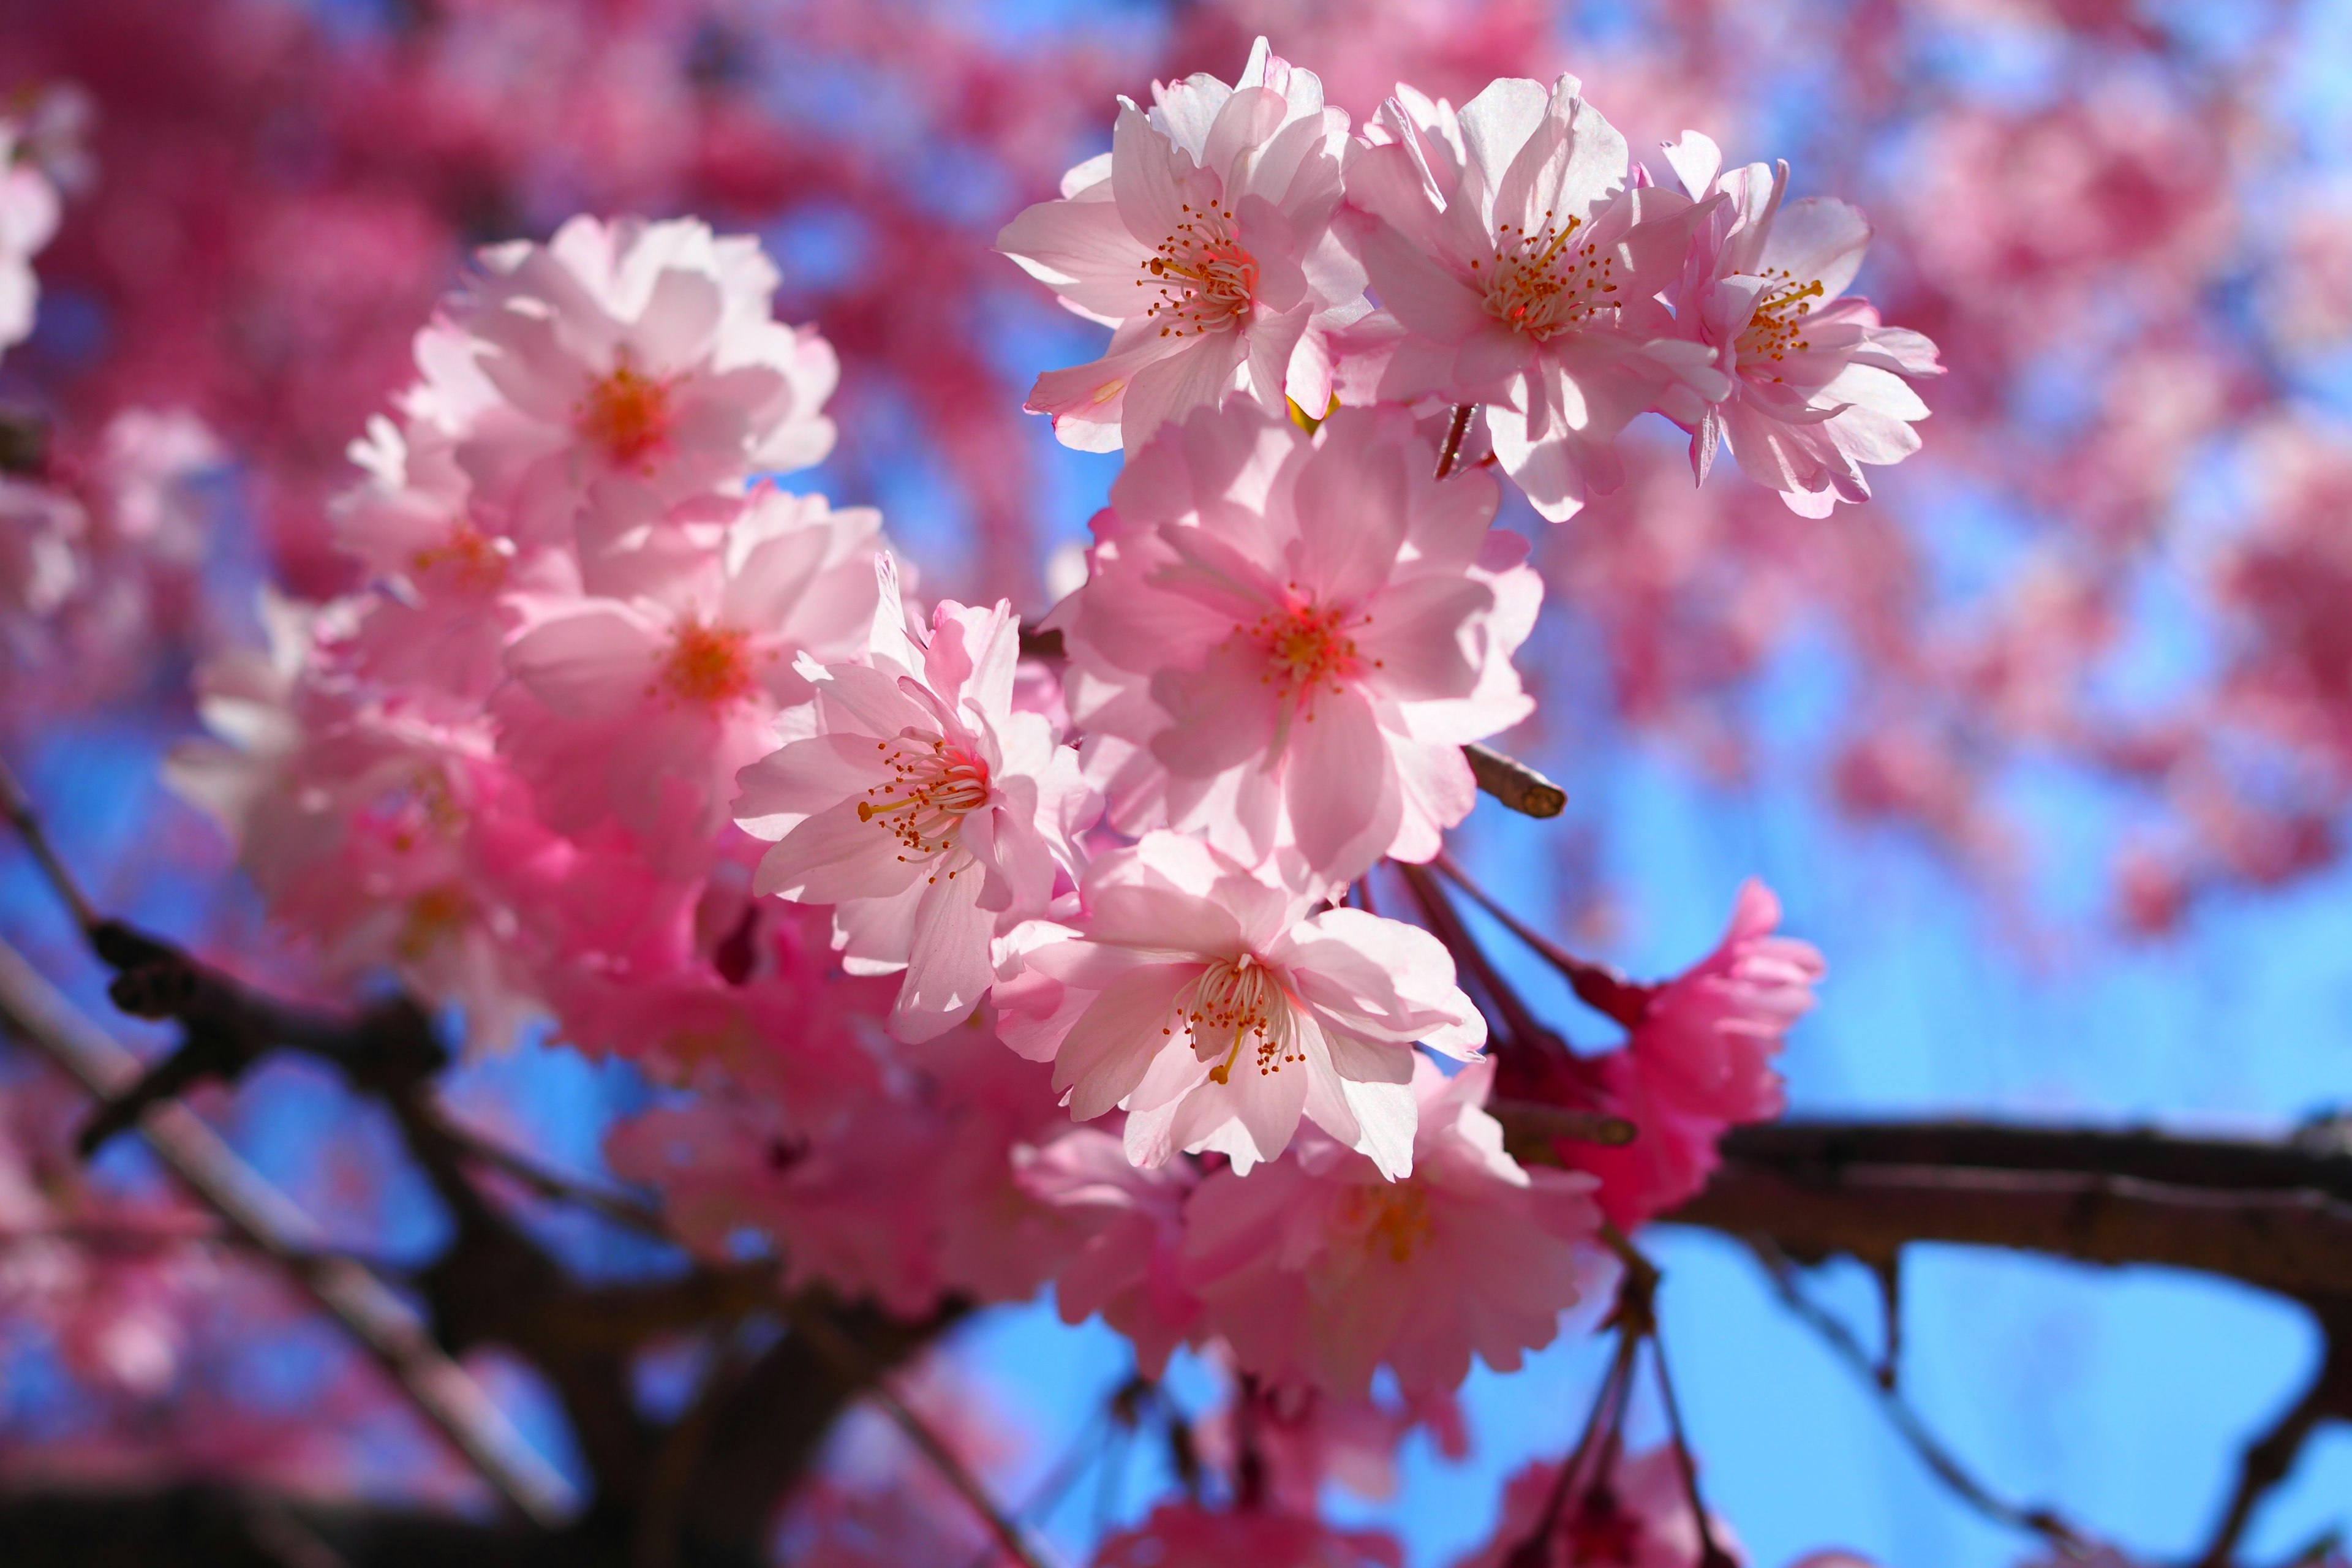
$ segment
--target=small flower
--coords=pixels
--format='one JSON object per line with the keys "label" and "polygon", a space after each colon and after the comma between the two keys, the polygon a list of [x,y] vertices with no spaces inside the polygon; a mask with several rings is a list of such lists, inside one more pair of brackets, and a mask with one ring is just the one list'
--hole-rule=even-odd
{"label": "small flower", "polygon": [[1046,910],[1058,875],[1076,876],[1076,837],[1097,809],[1070,752],[1043,715],[1013,709],[1019,623],[1004,604],[987,611],[942,601],[926,643],[909,637],[889,580],[863,662],[802,665],[814,697],[815,736],[793,742],[743,770],[736,818],[744,830],[775,844],[761,860],[754,889],[802,901],[835,904],[837,940],[854,973],[906,973],[890,1024],[901,1039],[928,1039],[968,1017],[991,984],[993,936]]}
{"label": "small flower", "polygon": [[1340,195],[1347,116],[1324,105],[1319,80],[1274,56],[1261,37],[1236,88],[1202,74],[1155,90],[1150,111],[1122,99],[1110,152],[1068,171],[1059,200],[1029,206],[1001,232],[997,247],[1054,289],[1068,310],[1117,329],[1101,360],[1040,376],[1026,407],[1050,416],[1062,443],[1086,450],[1138,449],[1162,426],[1242,387],[1276,413],[1289,400],[1319,411],[1331,402],[1330,332],[1366,313],[1361,273],[1329,230]]}
{"label": "small flower", "polygon": [[1412,1168],[1414,1043],[1468,1059],[1485,1044],[1485,1021],[1455,984],[1452,957],[1427,931],[1350,908],[1307,913],[1319,900],[1267,884],[1244,866],[1198,840],[1163,830],[1093,861],[1082,885],[1082,910],[1069,924],[1030,928],[997,993],[1000,1035],[1022,1056],[1055,1061],[1054,1085],[1078,1121],[1125,1106],[1127,1154],[1138,1164],[1160,1165],[1178,1150],[1219,1150],[1243,1173],[1287,1147],[1302,1114],[1394,1178]]}

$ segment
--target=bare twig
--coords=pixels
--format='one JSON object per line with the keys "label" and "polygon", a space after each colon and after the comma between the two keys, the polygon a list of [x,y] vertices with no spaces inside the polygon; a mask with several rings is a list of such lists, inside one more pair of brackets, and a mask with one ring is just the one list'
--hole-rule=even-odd
{"label": "bare twig", "polygon": [[99,921],[79,886],[54,849],[26,791],[5,760],[0,758],[0,816],[5,816],[33,857],[44,877],[82,932],[93,931]]}
{"label": "bare twig", "polygon": [[796,1297],[783,1302],[792,1329],[845,1375],[865,1384],[885,1414],[968,1504],[1010,1557],[1024,1568],[1046,1568],[1044,1561],[1018,1524],[1002,1510],[961,1459],[898,1394],[885,1373],[872,1365],[860,1349],[837,1329],[822,1309]]}
{"label": "bare twig", "polygon": [[2339,1304],[2321,1316],[2327,1338],[2321,1365],[2298,1400],[2243,1451],[2230,1501],[2197,1563],[2197,1568],[2222,1568],[2229,1563],[2261,1500],[2286,1479],[2305,1443],[2322,1421],[2352,1419],[2352,1315]]}
{"label": "bare twig", "polygon": [[1443,852],[1431,863],[1529,949],[1561,972],[1580,1001],[1631,1029],[1645,1010],[1655,987],[1631,981],[1611,966],[1580,958],[1528,926],[1472,879],[1450,856]]}
{"label": "bare twig", "polygon": [[1454,470],[1476,406],[1471,403],[1454,406],[1435,466],[1434,478],[1441,480],[1445,479]]}
{"label": "bare twig", "polygon": [[1623,1146],[1634,1141],[1637,1131],[1633,1121],[1611,1114],[1528,1100],[1497,1100],[1490,1101],[1485,1110],[1503,1126],[1507,1149],[1517,1159],[1543,1161],[1553,1139],[1612,1146]]}
{"label": "bare twig", "polygon": [[1892,1425],[1932,1473],[1969,1507],[1997,1523],[2035,1535],[2071,1555],[2082,1550],[2083,1538],[2050,1510],[2017,1506],[2000,1498],[1974,1478],[1947,1448],[1906,1398],[1879,1381],[1874,1361],[1845,1323],[1806,1296],[1798,1279],[1796,1264],[1767,1238],[1758,1238],[1752,1245],[1784,1306],[1818,1334],[1843,1363],[1875,1391]]}
{"label": "bare twig", "polygon": [[[194,1111],[178,1102],[162,1102],[143,1110],[139,1128],[163,1161],[236,1229],[283,1265],[371,1352],[423,1411],[520,1511],[542,1526],[554,1526],[577,1510],[579,1500],[569,1482],[530,1446],[470,1374],[438,1349],[416,1312],[368,1268],[349,1258],[325,1255],[322,1238],[307,1215],[247,1165]],[[83,1016],[14,950],[0,942],[0,1025],[54,1060],[103,1103],[142,1078],[138,1058]]]}
{"label": "bare twig", "polygon": [[1510,809],[1538,819],[1556,817],[1565,809],[1566,791],[1528,765],[1488,746],[1475,742],[1462,747],[1479,788]]}

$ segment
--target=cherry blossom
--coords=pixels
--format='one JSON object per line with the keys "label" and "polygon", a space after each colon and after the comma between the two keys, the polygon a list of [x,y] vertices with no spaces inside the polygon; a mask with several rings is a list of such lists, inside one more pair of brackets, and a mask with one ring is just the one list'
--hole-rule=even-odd
{"label": "cherry blossom", "polygon": [[1106,784],[1114,824],[1129,834],[1160,825],[1204,833],[1223,851],[1255,863],[1294,847],[1312,876],[1336,881],[1358,875],[1381,855],[1426,861],[1476,797],[1460,745],[1506,730],[1532,710],[1509,659],[1533,626],[1541,591],[1518,535],[1491,528],[1497,487],[1480,472],[1433,480],[1434,451],[1401,412],[1340,410],[1313,436],[1244,405],[1199,413],[1153,443],[1123,472],[1095,527],[1091,578],[1050,617],[1065,629],[1073,665],[1066,686],[1073,718],[1087,731],[1088,772]]}
{"label": "cherry blossom", "polygon": [[833,425],[818,412],[838,376],[833,350],[811,329],[792,329],[770,319],[770,301],[780,277],[751,238],[717,236],[697,220],[597,222],[585,216],[570,221],[544,246],[518,242],[481,252],[480,271],[446,321],[421,341],[418,358],[429,382],[411,410],[437,421],[459,442],[460,460],[488,504],[504,509],[509,531],[537,538],[582,520],[608,538],[654,521],[672,503],[734,483],[747,471],[794,469],[819,461],[833,444]]}
{"label": "cherry blossom", "polygon": [[0,615],[11,621],[46,618],[61,605],[84,575],[79,545],[89,524],[83,508],[71,497],[39,484],[0,476]]}
{"label": "cherry blossom", "polygon": [[858,647],[877,604],[871,561],[882,528],[878,513],[764,489],[718,528],[709,545],[680,539],[675,550],[644,550],[606,562],[614,591],[530,605],[530,625],[504,653],[512,679],[493,701],[501,751],[539,790],[551,825],[566,833],[584,831],[610,815],[662,855],[688,855],[727,821],[737,772],[772,749],[777,711],[809,700],[811,682],[795,658],[841,658]]}
{"label": "cherry blossom", "polygon": [[1822,516],[1838,501],[1864,501],[1871,493],[1861,466],[1898,462],[1922,445],[1910,426],[1928,412],[1906,380],[1940,374],[1934,344],[1916,331],[1883,326],[1868,302],[1843,293],[1858,269],[1872,231],[1861,214],[1847,203],[1823,196],[1784,202],[1789,170],[1757,163],[1725,172],[1715,142],[1688,131],[1666,155],[1691,197],[1710,205],[1674,297],[1677,324],[1716,352],[1717,368],[1732,373],[1724,396],[1709,400],[1689,384],[1667,389],[1664,410],[1692,431],[1692,462],[1702,482],[1724,440],[1748,476],[1774,489],[1800,515]]}
{"label": "cherry blossom", "polygon": [[1261,37],[1236,87],[1202,73],[1155,89],[1150,110],[1122,98],[1110,152],[1074,167],[1063,177],[1060,199],[1030,206],[999,234],[997,247],[1053,289],[1067,310],[1116,329],[1100,360],[1040,376],[1025,406],[1052,416],[1056,437],[1074,448],[1135,452],[1162,426],[1240,388],[1276,413],[1289,401],[1320,412],[1332,399],[1330,332],[1366,313],[1363,275],[1329,230],[1340,196],[1347,115],[1325,105],[1319,80],[1272,54]]}
{"label": "cherry blossom", "polygon": [[23,340],[32,331],[39,289],[31,262],[54,236],[61,216],[60,195],[47,174],[22,144],[26,128],[11,119],[0,118],[0,353]]}
{"label": "cherry blossom", "polygon": [[1294,1156],[1244,1179],[1233,1170],[1210,1175],[1188,1207],[1184,1279],[1204,1305],[1204,1328],[1227,1339],[1242,1366],[1273,1380],[1305,1380],[1334,1394],[1362,1396],[1377,1366],[1390,1366],[1408,1396],[1451,1388],[1462,1382],[1474,1353],[1496,1371],[1516,1370],[1525,1352],[1551,1342],[1563,1310],[1578,1300],[1588,1268],[1580,1253],[1600,1230],[1591,1177],[1549,1168],[1523,1169],[1503,1149],[1501,1128],[1482,1108],[1493,1079],[1492,1062],[1475,1062],[1449,1079],[1424,1057],[1415,1064],[1412,1089],[1420,1108],[1410,1175],[1391,1181],[1370,1161],[1315,1134],[1303,1134]]}
{"label": "cherry blossom", "polygon": [[1188,1162],[1176,1161],[1146,1169],[1129,1162],[1119,1138],[1083,1126],[1068,1130],[1042,1146],[1014,1151],[1022,1189],[1069,1219],[1082,1237],[1055,1282],[1056,1307],[1065,1322],[1078,1323],[1097,1313],[1133,1345],[1139,1371],[1158,1377],[1174,1348],[1193,1337],[1201,1306],[1181,1276],[1184,1209],[1200,1179]]}
{"label": "cherry blossom", "polygon": [[[1542,1526],[1559,1481],[1559,1464],[1539,1461],[1520,1471],[1505,1485],[1502,1518],[1491,1543],[1455,1563],[1458,1568],[1704,1568],[1701,1537],[1675,1451],[1669,1446],[1620,1458],[1601,1473],[1580,1478],[1546,1537]],[[1709,1515],[1710,1533],[1735,1565],[1746,1560],[1721,1521]],[[1807,1558],[1814,1568],[1829,1568],[1838,1558]],[[1522,1554],[1529,1540],[1540,1542],[1534,1555]]]}
{"label": "cherry blossom", "polygon": [[1361,257],[1381,310],[1352,334],[1341,379],[1343,399],[1412,401],[1434,395],[1452,404],[1482,404],[1496,457],[1541,514],[1558,522],[1622,481],[1614,440],[1626,424],[1675,385],[1702,397],[1721,396],[1724,376],[1708,347],[1674,337],[1674,321],[1655,295],[1671,281],[1700,210],[1682,195],[1630,184],[1625,140],[1583,99],[1576,78],[1562,75],[1549,89],[1533,79],[1499,79],[1462,107],[1457,117],[1416,93],[1423,123],[1399,104],[1388,139],[1349,162],[1346,231]]}
{"label": "cherry blossom", "polygon": [[1265,1568],[1401,1568],[1403,1559],[1399,1544],[1382,1532],[1339,1531],[1309,1516],[1258,1510],[1220,1511],[1190,1503],[1164,1503],[1139,1526],[1104,1541],[1093,1559],[1094,1568],[1226,1568],[1244,1563]]}
{"label": "cherry blossom", "polygon": [[1013,709],[1019,622],[1003,603],[988,611],[941,601],[925,641],[909,637],[889,572],[863,662],[803,666],[814,697],[817,734],[792,742],[743,770],[736,820],[751,835],[772,841],[754,880],[757,891],[835,906],[836,939],[855,973],[907,973],[891,1014],[891,1028],[908,1041],[929,1038],[969,1016],[993,980],[992,937],[1045,911],[1059,879],[1076,879],[1076,837],[1097,809],[1076,763],[1043,714]]}
{"label": "cherry blossom", "polygon": [[1002,1037],[1021,1055],[1055,1063],[1053,1086],[1081,1121],[1126,1107],[1125,1150],[1137,1164],[1163,1165],[1176,1151],[1217,1150],[1243,1173],[1283,1152],[1303,1115],[1394,1179],[1412,1169],[1414,1043],[1467,1059],[1485,1043],[1486,1023],[1455,984],[1453,958],[1426,931],[1349,908],[1307,913],[1318,900],[1269,884],[1202,841],[1160,829],[1088,866],[1074,921],[1031,934],[1014,974],[997,986]]}

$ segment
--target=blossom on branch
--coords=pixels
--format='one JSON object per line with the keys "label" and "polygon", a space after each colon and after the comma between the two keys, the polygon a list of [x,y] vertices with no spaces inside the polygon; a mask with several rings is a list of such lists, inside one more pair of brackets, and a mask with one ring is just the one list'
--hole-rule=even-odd
{"label": "blossom on branch", "polygon": [[1076,881],[1076,837],[1098,808],[1070,752],[1044,715],[1013,708],[1019,623],[1003,603],[986,610],[942,600],[925,642],[910,637],[888,572],[862,661],[802,665],[814,698],[817,734],[791,742],[742,771],[735,819],[748,833],[774,842],[759,865],[754,890],[835,907],[838,943],[853,973],[907,973],[889,1023],[908,1041],[929,1038],[968,1017],[992,984],[993,937],[1046,910],[1060,877]]}
{"label": "blossom on branch", "polygon": [[1078,1121],[1126,1108],[1125,1151],[1137,1164],[1161,1165],[1179,1151],[1217,1150],[1242,1173],[1287,1148],[1302,1115],[1392,1179],[1409,1173],[1413,1163],[1413,1044],[1468,1060],[1486,1042],[1486,1022],[1454,983],[1454,961],[1440,942],[1421,929],[1345,907],[1309,915],[1318,898],[1272,885],[1201,840],[1161,830],[1091,863],[1071,922],[1027,929],[997,994],[1000,1035],[1020,1055],[1055,1063],[1053,1085]]}
{"label": "blossom on branch", "polygon": [[1303,1134],[1291,1157],[1243,1179],[1232,1170],[1209,1176],[1188,1207],[1184,1280],[1203,1304],[1202,1331],[1223,1336],[1243,1368],[1272,1382],[1302,1381],[1343,1397],[1365,1394],[1376,1367],[1390,1366],[1408,1397],[1458,1386],[1475,1354],[1496,1371],[1517,1370],[1525,1352],[1551,1342],[1562,1312],[1579,1300],[1588,1269],[1585,1249],[1601,1228],[1590,1175],[1548,1168],[1524,1169],[1504,1151],[1501,1126],[1482,1109],[1493,1079],[1492,1061],[1474,1062],[1450,1079],[1425,1057],[1416,1061],[1412,1089],[1420,1107],[1411,1175],[1391,1182],[1370,1161],[1315,1134]]}
{"label": "blossom on branch", "polygon": [[1239,405],[1199,414],[1154,442],[1124,470],[1095,527],[1091,578],[1054,613],[1072,656],[1066,689],[1073,719],[1087,731],[1087,770],[1107,787],[1114,825],[1130,834],[1161,825],[1204,835],[1223,851],[1253,864],[1295,850],[1310,877],[1333,883],[1356,877],[1383,855],[1425,862],[1476,799],[1461,745],[1505,731],[1533,710],[1509,661],[1534,625],[1541,591],[1519,535],[1491,528],[1498,487],[1482,472],[1433,480],[1435,453],[1402,410],[1339,410],[1315,435]]}
{"label": "blossom on branch", "polygon": [[1241,388],[1276,413],[1289,400],[1320,413],[1332,398],[1329,333],[1365,314],[1362,272],[1329,230],[1340,196],[1347,115],[1325,105],[1318,78],[1274,56],[1261,37],[1236,87],[1202,73],[1155,90],[1149,111],[1122,98],[1110,152],[1074,167],[1063,179],[1061,199],[1027,207],[998,236],[998,247],[1054,289],[1068,310],[1117,329],[1100,360],[1041,375],[1025,406],[1052,416],[1056,437],[1073,448],[1135,452],[1163,425]]}
{"label": "blossom on branch", "polygon": [[1342,399],[1483,405],[1496,457],[1541,515],[1557,522],[1575,514],[1590,493],[1615,489],[1623,475],[1613,443],[1624,426],[1676,385],[1699,397],[1720,397],[1724,378],[1708,346],[1680,338],[1657,293],[1672,281],[1700,210],[1683,195],[1630,182],[1625,140],[1583,99],[1576,78],[1562,76],[1549,89],[1529,79],[1496,80],[1454,114],[1416,93],[1390,110],[1387,140],[1352,158],[1347,174],[1349,211],[1339,223],[1363,259],[1381,311],[1347,336]]}
{"label": "blossom on branch", "polygon": [[780,277],[752,238],[717,236],[697,220],[571,219],[544,245],[519,242],[484,249],[468,291],[418,342],[426,384],[410,396],[411,414],[437,425],[451,438],[482,500],[506,519],[503,532],[544,539],[584,523],[591,538],[614,538],[656,521],[678,500],[739,487],[750,474],[806,468],[830,451],[835,429],[819,410],[838,379],[835,353],[812,328],[790,328],[771,319],[770,303]]}
{"label": "blossom on branch", "polygon": [[1824,517],[1837,502],[1867,500],[1870,491],[1861,466],[1897,463],[1922,445],[1911,424],[1928,414],[1908,380],[1941,374],[1934,343],[1915,331],[1884,326],[1867,300],[1843,294],[1861,264],[1872,230],[1861,213],[1845,202],[1821,196],[1784,202],[1789,167],[1757,163],[1725,172],[1715,142],[1687,131],[1665,153],[1690,195],[1705,205],[1702,226],[1673,296],[1677,323],[1693,340],[1713,349],[1727,378],[1721,396],[1707,398],[1696,382],[1667,389],[1662,409],[1692,432],[1692,467],[1703,481],[1723,441],[1748,477],[1779,491],[1790,509],[1805,516]]}

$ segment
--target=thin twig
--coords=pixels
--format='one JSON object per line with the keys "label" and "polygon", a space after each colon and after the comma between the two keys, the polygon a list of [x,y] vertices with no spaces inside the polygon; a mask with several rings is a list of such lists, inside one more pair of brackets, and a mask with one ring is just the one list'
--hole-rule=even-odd
{"label": "thin twig", "polygon": [[1462,747],[1478,788],[1515,812],[1538,819],[1556,818],[1565,809],[1566,790],[1528,764],[1484,744],[1474,742]]}
{"label": "thin twig", "polygon": [[1880,1384],[1872,1358],[1844,1322],[1806,1296],[1797,1279],[1797,1266],[1768,1237],[1758,1237],[1749,1241],[1784,1305],[1826,1342],[1836,1355],[1875,1392],[1893,1426],[1930,1471],[1967,1505],[1996,1523],[2037,1536],[2065,1552],[2076,1552],[2084,1546],[2083,1538],[2050,1510],[2018,1506],[1997,1497],[1968,1472],[1899,1392]]}
{"label": "thin twig", "polygon": [[5,816],[30,852],[45,878],[83,933],[92,932],[98,924],[98,917],[51,844],[26,790],[4,759],[0,759],[0,816]]}
{"label": "thin twig", "polygon": [[1396,861],[1394,867],[1422,913],[1426,925],[1451,952],[1461,967],[1497,1009],[1513,1044],[1532,1051],[1551,1036],[1515,990],[1491,964],[1426,867]]}
{"label": "thin twig", "polygon": [[1631,981],[1610,966],[1578,957],[1521,921],[1470,878],[1450,856],[1441,851],[1432,864],[1528,949],[1550,963],[1567,978],[1580,1000],[1629,1028],[1638,1022],[1654,988]]}
{"label": "thin twig", "polygon": [[823,1310],[795,1297],[783,1304],[793,1331],[801,1335],[844,1375],[866,1386],[886,1415],[962,1498],[1010,1556],[1024,1568],[1045,1568],[1045,1561],[1014,1521],[1005,1515],[958,1455],[899,1396],[884,1373],[872,1365],[861,1351],[829,1321]]}
{"label": "thin twig", "polygon": [[2352,1325],[2338,1312],[2322,1314],[2327,1340],[2321,1364],[2305,1391],[2262,1436],[2247,1446],[2241,1456],[2238,1479],[2223,1514],[2197,1564],[2197,1568],[2225,1568],[2263,1500],[2284,1480],[2314,1430],[2324,1419],[2352,1417],[2352,1357],[2342,1336]]}
{"label": "thin twig", "polygon": [[1475,404],[1462,404],[1454,407],[1435,466],[1434,478],[1443,481],[1454,471],[1475,409]]}
{"label": "thin twig", "polygon": [[1633,1143],[1639,1131],[1630,1120],[1607,1113],[1529,1100],[1491,1100],[1485,1109],[1503,1127],[1507,1150],[1524,1161],[1523,1149],[1541,1159],[1555,1139],[1619,1147]]}
{"label": "thin twig", "polygon": [[[164,1163],[234,1227],[286,1268],[376,1357],[425,1415],[444,1431],[502,1495],[532,1521],[551,1528],[578,1510],[579,1500],[570,1483],[533,1448],[470,1374],[438,1349],[416,1312],[364,1264],[328,1254],[315,1225],[292,1201],[256,1173],[190,1107],[170,1100],[152,1105],[141,1115],[139,1129]],[[141,1079],[139,1059],[80,1014],[13,949],[0,942],[0,1025],[54,1060],[103,1104]]]}

